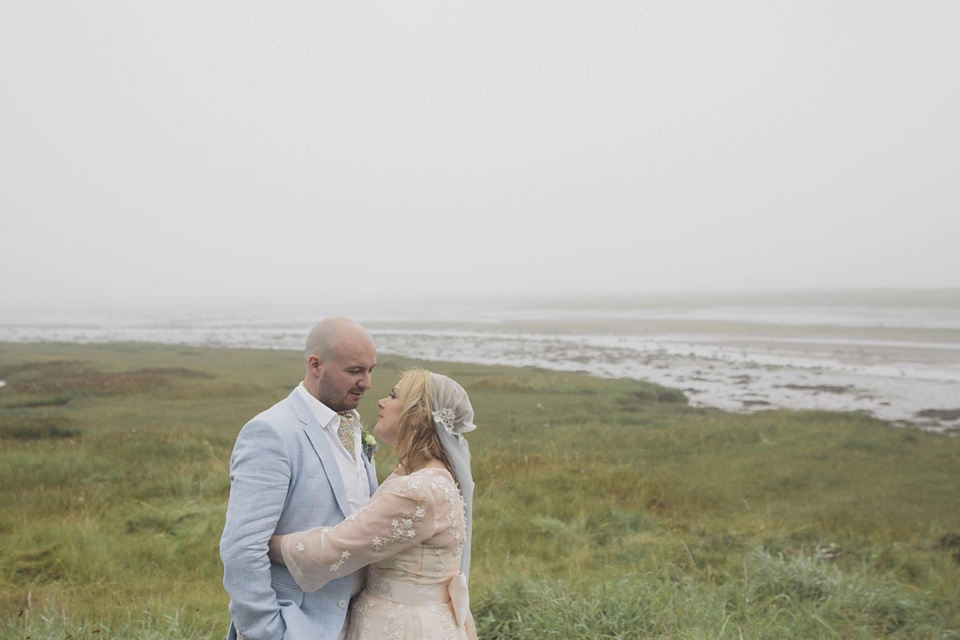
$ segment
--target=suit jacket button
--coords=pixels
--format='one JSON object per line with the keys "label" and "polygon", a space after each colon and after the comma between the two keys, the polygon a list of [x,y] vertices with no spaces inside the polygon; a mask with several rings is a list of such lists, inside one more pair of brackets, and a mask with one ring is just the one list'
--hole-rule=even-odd
{"label": "suit jacket button", "polygon": [[341,600],[338,602],[338,606],[341,608],[345,608],[347,605],[347,601],[345,600]]}

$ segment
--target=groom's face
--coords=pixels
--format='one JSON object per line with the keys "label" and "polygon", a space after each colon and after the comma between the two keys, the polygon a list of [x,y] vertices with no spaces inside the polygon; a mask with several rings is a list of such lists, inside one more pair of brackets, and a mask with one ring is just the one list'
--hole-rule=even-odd
{"label": "groom's face", "polygon": [[338,412],[356,408],[362,396],[370,387],[371,375],[376,363],[376,352],[372,341],[361,336],[351,336],[347,335],[340,340],[334,356],[320,364],[318,398],[326,406]]}

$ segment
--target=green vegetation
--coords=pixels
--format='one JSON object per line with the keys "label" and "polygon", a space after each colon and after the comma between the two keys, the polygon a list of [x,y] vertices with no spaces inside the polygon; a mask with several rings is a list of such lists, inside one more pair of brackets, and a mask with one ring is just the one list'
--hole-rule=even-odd
{"label": "green vegetation", "polygon": [[[403,369],[415,363],[452,376],[469,389],[480,428],[470,436],[477,489],[471,596],[481,638],[943,638],[960,636],[960,438],[894,428],[860,414],[773,411],[746,416],[687,407],[681,392],[631,380],[605,380],[538,369],[418,362],[382,355],[371,390],[359,408],[368,421]],[[223,638],[228,621],[217,548],[229,489],[228,462],[235,435],[246,420],[286,395],[302,376],[301,357],[291,352],[128,345],[0,344],[0,476],[0,639],[51,638]],[[377,455],[379,476],[387,475],[396,459],[385,446]]]}

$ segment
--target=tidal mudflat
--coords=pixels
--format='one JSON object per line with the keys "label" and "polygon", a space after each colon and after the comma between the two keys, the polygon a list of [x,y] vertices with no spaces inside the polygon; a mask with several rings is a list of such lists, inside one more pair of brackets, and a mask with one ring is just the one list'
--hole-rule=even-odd
{"label": "tidal mudflat", "polygon": [[960,330],[943,328],[891,327],[840,327],[829,325],[765,324],[759,316],[753,322],[636,318],[601,321],[579,319],[515,322],[509,328],[475,326],[469,329],[381,329],[377,338],[383,350],[405,356],[527,366],[582,372],[609,378],[625,377],[649,381],[683,390],[693,406],[715,407],[741,413],[776,408],[860,411],[897,424],[947,432],[960,431]]}
{"label": "tidal mudflat", "polygon": [[0,313],[0,342],[59,342],[82,343],[139,342],[230,348],[301,349],[304,333],[318,316],[341,314],[354,316],[372,330],[381,353],[440,361],[539,367],[561,371],[582,371],[598,377],[643,379],[682,390],[692,405],[747,413],[776,408],[859,411],[895,424],[951,433],[960,432],[960,292],[951,290],[682,297],[545,301],[513,300],[444,300],[418,304],[372,300],[185,306],[156,309],[6,309]]}

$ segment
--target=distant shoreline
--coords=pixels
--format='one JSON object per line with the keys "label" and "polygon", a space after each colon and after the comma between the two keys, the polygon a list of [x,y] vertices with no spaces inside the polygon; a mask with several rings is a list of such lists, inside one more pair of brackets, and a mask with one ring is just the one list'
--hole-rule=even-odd
{"label": "distant shoreline", "polygon": [[[909,409],[894,413],[895,405],[864,385],[863,380],[877,380],[867,375],[830,376],[821,371],[813,375],[746,359],[739,363],[733,362],[723,371],[683,354],[656,353],[646,355],[645,369],[650,375],[619,375],[616,351],[601,348],[593,354],[598,368],[585,359],[575,359],[559,363],[548,356],[522,361],[486,356],[449,358],[442,342],[435,344],[429,349],[415,343],[390,341],[384,333],[377,336],[378,343],[388,341],[379,350],[381,355],[435,362],[526,367],[581,373],[603,378],[623,377],[649,381],[683,392],[691,406],[715,408],[732,413],[751,413],[771,409],[820,410],[839,412],[861,411],[896,426],[909,427],[955,435],[960,434],[960,396],[956,395],[957,383],[894,379],[879,387],[880,392],[888,395],[907,394],[917,401]],[[206,350],[234,349],[239,350],[270,350],[300,352],[299,348],[273,346],[233,345],[109,341],[98,343],[119,348],[143,346],[173,348],[180,346]],[[0,350],[7,345],[54,345],[59,343],[49,341],[30,343],[0,342]],[[571,356],[560,344],[548,344],[546,354],[560,350],[565,357]],[[944,396],[956,400],[953,405],[938,403]],[[926,389],[924,393],[912,393],[918,388]]]}
{"label": "distant shoreline", "polygon": [[57,342],[87,344],[136,342],[218,348],[261,348],[300,351],[307,329],[322,315],[344,314],[355,318],[372,330],[380,351],[423,360],[539,367],[561,371],[580,371],[599,377],[647,380],[683,391],[692,405],[746,413],[776,408],[861,411],[895,424],[948,432],[960,431],[960,420],[950,419],[960,407],[960,291],[887,291],[766,295],[667,296],[633,299],[604,297],[605,303],[573,305],[570,300],[540,298],[528,303],[512,298],[479,301],[447,300],[434,307],[376,301],[330,301],[322,307],[310,304],[222,306],[191,306],[163,309],[113,309],[0,311],[0,343]]}

